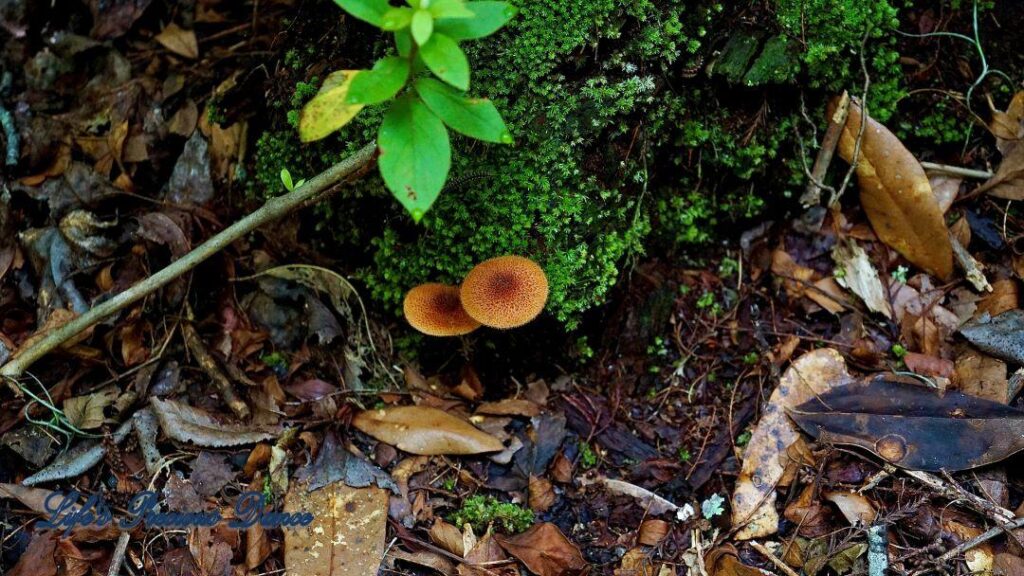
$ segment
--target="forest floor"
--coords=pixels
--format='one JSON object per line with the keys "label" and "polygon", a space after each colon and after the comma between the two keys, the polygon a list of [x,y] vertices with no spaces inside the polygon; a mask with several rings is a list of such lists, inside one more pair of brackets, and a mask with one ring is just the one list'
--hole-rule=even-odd
{"label": "forest floor", "polygon": [[[1024,315],[1020,313],[1024,222],[1016,202],[1024,197],[1024,92],[979,115],[970,147],[925,168],[897,138],[842,99],[848,120],[819,121],[820,138],[839,147],[822,168],[844,173],[855,154],[862,169],[827,207],[774,209],[691,260],[654,253],[625,270],[607,305],[571,336],[545,319],[484,345],[468,336],[412,361],[395,352],[394,342],[410,328],[349,283],[344,262],[307,242],[310,214],[302,213],[255,231],[150,296],[101,321],[0,386],[0,574],[11,576],[162,575],[539,574],[745,576],[759,574],[1024,574],[1024,480],[1016,452],[1024,447]],[[67,322],[169,265],[255,207],[237,175],[250,167],[262,98],[276,90],[288,11],[282,3],[228,3],[95,0],[58,9],[15,2],[1,4],[6,64],[0,90],[7,156],[0,201],[0,365],[17,358]],[[280,527],[312,513],[312,527]],[[1020,48],[993,46],[993,62]],[[121,525],[149,507],[143,523]],[[226,116],[207,113],[211,99]]]}

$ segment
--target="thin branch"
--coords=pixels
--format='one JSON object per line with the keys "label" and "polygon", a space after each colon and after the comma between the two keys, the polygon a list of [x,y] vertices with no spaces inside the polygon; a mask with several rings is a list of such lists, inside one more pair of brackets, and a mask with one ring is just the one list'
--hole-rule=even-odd
{"label": "thin branch", "polygon": [[962,167],[928,162],[920,162],[921,166],[927,171],[935,172],[939,172],[952,175],[978,179],[987,180],[993,177],[994,173],[990,171],[984,170],[971,169]]}
{"label": "thin branch", "polygon": [[33,363],[100,321],[149,295],[190,270],[253,230],[283,217],[307,202],[318,197],[330,188],[366,165],[372,160],[376,150],[375,144],[371,143],[287,194],[270,199],[263,206],[212,237],[188,253],[153,275],[82,314],[66,324],[53,330],[14,357],[0,368],[0,374],[19,397],[21,393],[16,381]]}

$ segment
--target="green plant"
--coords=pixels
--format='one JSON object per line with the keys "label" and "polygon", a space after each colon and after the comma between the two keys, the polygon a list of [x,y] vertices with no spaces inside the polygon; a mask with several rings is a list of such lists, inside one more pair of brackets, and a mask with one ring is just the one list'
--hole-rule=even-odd
{"label": "green plant", "polygon": [[896,358],[900,360],[904,359],[908,352],[906,348],[901,344],[897,343],[892,345],[891,351]]}
{"label": "green plant", "polygon": [[305,179],[301,179],[296,182],[293,181],[292,176],[287,168],[282,168],[280,174],[281,181],[287,191],[291,192],[296,188],[302,186],[306,181]]}
{"label": "green plant", "polygon": [[478,534],[486,531],[491,524],[496,524],[506,532],[517,533],[527,530],[534,523],[534,515],[533,511],[511,503],[504,503],[490,496],[475,495],[466,499],[461,508],[453,513],[448,519],[459,528],[469,523]]}
{"label": "green plant", "polygon": [[337,4],[354,17],[393,33],[397,53],[378,60],[371,70],[344,70],[330,73],[317,95],[303,107],[298,126],[301,139],[306,142],[322,139],[349,123],[364,106],[390,102],[377,133],[380,172],[387,187],[418,223],[444,188],[451,165],[451,150],[448,133],[449,128],[469,137],[492,143],[512,144],[513,139],[500,114],[490,100],[466,97],[470,84],[469,61],[458,42],[486,37],[503,27],[518,11],[510,4],[498,1],[432,0],[407,0],[409,6],[393,7],[386,0],[336,0]]}

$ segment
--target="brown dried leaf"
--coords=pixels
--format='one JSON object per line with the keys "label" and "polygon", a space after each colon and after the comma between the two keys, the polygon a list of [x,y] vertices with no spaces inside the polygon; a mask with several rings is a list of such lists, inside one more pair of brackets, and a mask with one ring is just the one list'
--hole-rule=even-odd
{"label": "brown dried leaf", "polygon": [[556,496],[551,482],[545,478],[531,475],[528,482],[529,498],[528,502],[531,509],[536,512],[541,513],[545,512],[556,502]]}
{"label": "brown dried leaf", "polygon": [[1020,91],[1015,94],[1005,112],[996,110],[989,102],[992,109],[992,119],[989,125],[990,130],[997,140],[997,148],[1004,154],[1009,145],[1024,138],[1024,91]]}
{"label": "brown dried leaf", "polygon": [[579,549],[563,535],[556,525],[549,523],[542,523],[534,526],[525,532],[510,538],[496,534],[495,539],[507,552],[521,561],[530,571],[539,576],[568,576],[582,573],[589,567]]}
{"label": "brown dried leaf", "polygon": [[641,544],[649,546],[655,546],[663,540],[670,530],[671,526],[668,522],[658,519],[647,519],[641,523],[638,532],[637,541]]}
{"label": "brown dried leaf", "polygon": [[1005,278],[991,282],[992,292],[983,297],[979,303],[975,313],[976,318],[986,313],[994,317],[1004,312],[1018,308],[1019,296],[1018,284],[1016,280],[1012,278]]}
{"label": "brown dried leaf", "polygon": [[956,198],[963,180],[961,177],[938,173],[933,174],[928,177],[931,188],[941,211],[944,214],[949,210]]}
{"label": "brown dried leaf", "polygon": [[735,536],[738,540],[752,539],[774,534],[778,527],[778,517],[775,507],[776,496],[775,489],[783,475],[789,459],[785,450],[799,438],[799,432],[786,415],[786,409],[794,407],[822,393],[852,381],[842,356],[834,349],[821,349],[807,353],[795,360],[783,375],[751,437],[743,457],[743,464],[732,498],[732,526],[742,526]]}
{"label": "brown dried leaf", "polygon": [[256,427],[243,424],[218,422],[209,413],[174,400],[161,400],[154,396],[151,400],[151,405],[165,435],[180,442],[191,442],[199,446],[216,447],[233,446],[258,442],[274,438],[280,429],[269,427]]}
{"label": "brown dried leaf", "polygon": [[465,553],[463,536],[457,527],[437,517],[428,532],[430,539],[433,543],[456,556],[463,557]]}
{"label": "brown dried leaf", "polygon": [[[941,209],[920,163],[887,128],[867,116],[856,170],[858,177],[861,204],[880,240],[893,248],[913,264],[943,279],[949,279],[953,270],[953,255]],[[841,157],[848,162],[853,162],[856,143],[862,121],[862,110],[858,104],[851,102],[848,118],[839,141],[838,150]],[[836,99],[829,105],[829,117],[835,109]]]}
{"label": "brown dried leaf", "polygon": [[877,512],[871,501],[861,494],[850,491],[834,491],[823,493],[824,498],[837,506],[843,515],[851,525],[857,525],[868,526],[873,522],[876,516]]}
{"label": "brown dried leaf", "polygon": [[163,29],[154,39],[168,50],[183,57],[191,59],[197,59],[199,55],[198,44],[196,36],[193,30],[187,30],[183,29],[173,22]]}
{"label": "brown dried leaf", "polygon": [[473,454],[501,451],[504,447],[497,438],[444,411],[424,406],[401,406],[361,412],[353,418],[352,425],[361,431],[379,440],[395,446],[403,451],[423,455]]}
{"label": "brown dried leaf", "polygon": [[1005,403],[1009,401],[1009,388],[1007,376],[1007,365],[1003,361],[969,348],[965,348],[963,352],[956,358],[955,369],[960,390],[965,393],[996,402]]}
{"label": "brown dried leaf", "polygon": [[798,497],[787,506],[784,512],[784,517],[798,526],[798,533],[809,538],[815,538],[827,534],[830,530],[829,522],[830,512],[816,496],[816,487],[812,485],[807,485]]}
{"label": "brown dried leaf", "polygon": [[384,551],[388,512],[388,491],[376,487],[352,488],[341,482],[336,482],[310,493],[304,484],[295,483],[286,495],[284,512],[308,512],[313,514],[315,520],[307,527],[284,530],[284,561],[288,573],[306,576],[363,576],[377,573]]}
{"label": "brown dried leaf", "polygon": [[198,108],[194,100],[188,99],[185,103],[172,117],[167,127],[170,132],[185,137],[190,137],[197,125],[199,114]]}
{"label": "brown dried leaf", "polygon": [[988,194],[1000,198],[1011,200],[1024,200],[1024,141],[1016,141],[1009,144],[1003,154],[1003,158],[993,177],[979,188],[986,190]]}
{"label": "brown dried leaf", "polygon": [[69,421],[78,428],[84,430],[99,428],[105,422],[104,409],[115,401],[119,392],[115,387],[110,387],[89,395],[70,398],[64,401],[64,412]]}

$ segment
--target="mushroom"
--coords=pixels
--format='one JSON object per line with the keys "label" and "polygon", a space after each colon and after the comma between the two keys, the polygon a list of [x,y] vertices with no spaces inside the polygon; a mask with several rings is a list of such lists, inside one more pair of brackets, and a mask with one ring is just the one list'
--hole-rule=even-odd
{"label": "mushroom", "polygon": [[404,315],[412,327],[421,332],[433,336],[457,336],[467,334],[481,325],[466,313],[461,304],[459,287],[436,283],[426,283],[413,288],[406,294],[403,304]]}
{"label": "mushroom", "polygon": [[471,270],[462,283],[460,291],[462,304],[469,316],[486,326],[505,329],[521,326],[532,320],[543,310],[548,294],[548,284],[546,276],[540,266],[531,260],[520,256],[508,255],[490,259],[479,264]]}

